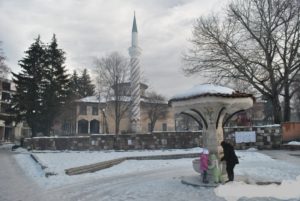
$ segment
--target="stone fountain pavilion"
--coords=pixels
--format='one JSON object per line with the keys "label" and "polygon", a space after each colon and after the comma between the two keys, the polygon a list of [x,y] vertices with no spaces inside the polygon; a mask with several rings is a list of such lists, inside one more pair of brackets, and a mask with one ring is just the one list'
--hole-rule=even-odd
{"label": "stone fountain pavilion", "polygon": [[251,94],[242,93],[226,87],[210,84],[204,84],[200,85],[197,85],[190,89],[171,98],[169,102],[174,109],[176,114],[184,114],[189,116],[202,125],[203,131],[203,143],[202,147],[208,149],[211,154],[215,154],[219,159],[222,155],[223,151],[220,145],[224,138],[223,135],[223,126],[231,117],[237,113],[245,110],[252,107],[255,99]]}

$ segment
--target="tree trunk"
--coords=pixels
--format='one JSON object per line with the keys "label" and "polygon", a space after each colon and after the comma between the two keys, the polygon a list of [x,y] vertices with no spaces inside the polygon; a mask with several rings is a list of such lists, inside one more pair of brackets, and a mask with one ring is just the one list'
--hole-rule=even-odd
{"label": "tree trunk", "polygon": [[109,132],[107,121],[106,115],[104,111],[102,110],[104,124],[103,125],[103,129],[102,129],[104,133],[108,134]]}
{"label": "tree trunk", "polygon": [[49,122],[47,123],[45,124],[47,124],[46,129],[44,135],[46,136],[50,136],[50,134],[51,126]]}
{"label": "tree trunk", "polygon": [[34,137],[36,137],[36,130],[34,126],[30,126],[31,128],[32,136],[31,134],[32,139]]}
{"label": "tree trunk", "polygon": [[276,124],[280,124],[282,120],[281,108],[280,103],[278,97],[274,97],[272,100],[273,112],[273,119],[274,117],[273,122]]}
{"label": "tree trunk", "polygon": [[114,107],[115,111],[115,135],[117,136],[119,133],[119,117],[120,119],[118,110],[119,108],[119,104],[117,98],[118,97],[115,97],[116,101],[115,99],[115,109]]}
{"label": "tree trunk", "polygon": [[119,132],[119,127],[120,121],[118,120],[116,120],[115,131],[115,135],[118,136]]}
{"label": "tree trunk", "polygon": [[290,93],[289,88],[289,86],[287,85],[285,85],[285,89],[283,90],[285,90],[284,99],[284,119],[282,119],[286,122],[290,121],[291,112],[290,103],[290,98],[291,100],[290,96],[289,91]]}
{"label": "tree trunk", "polygon": [[150,122],[151,128],[150,127],[151,131],[150,131],[152,134],[155,126],[155,121],[154,120]]}

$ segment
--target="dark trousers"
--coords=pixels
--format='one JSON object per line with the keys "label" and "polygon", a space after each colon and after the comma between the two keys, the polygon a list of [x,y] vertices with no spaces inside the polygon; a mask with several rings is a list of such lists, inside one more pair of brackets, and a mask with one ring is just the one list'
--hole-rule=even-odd
{"label": "dark trousers", "polygon": [[226,169],[228,177],[229,182],[230,181],[233,181],[234,179],[234,170],[235,164],[228,164],[227,162],[226,167]]}
{"label": "dark trousers", "polygon": [[207,171],[203,171],[203,175],[202,180],[203,183],[208,183],[208,178]]}

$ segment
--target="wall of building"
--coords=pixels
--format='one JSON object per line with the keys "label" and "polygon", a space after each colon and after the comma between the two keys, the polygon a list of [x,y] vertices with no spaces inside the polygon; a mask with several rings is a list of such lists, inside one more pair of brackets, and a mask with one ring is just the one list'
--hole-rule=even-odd
{"label": "wall of building", "polygon": [[[9,141],[13,142],[14,140],[19,138],[20,134],[18,127],[15,127],[15,122],[13,121],[14,117],[14,115],[11,111],[11,100],[12,96],[15,92],[15,88],[12,81],[7,79],[4,77],[0,76],[0,141]],[[2,76],[3,74],[0,73]]]}
{"label": "wall of building", "polygon": [[[24,147],[40,150],[102,150],[119,149],[123,150],[136,149],[169,149],[190,148],[199,146],[202,147],[202,132],[158,132],[151,134],[135,134],[137,135],[124,134],[117,136],[113,135],[97,134],[88,136],[66,137],[46,137],[26,138],[24,142]],[[224,128],[224,132],[225,139],[235,145],[236,149],[247,149],[251,147],[259,149],[267,149],[280,148],[281,144],[281,130],[280,126],[269,126],[267,127],[242,127]],[[240,143],[236,144],[234,134],[237,131],[256,131],[256,142],[248,143]]]}
{"label": "wall of building", "polygon": [[[129,132],[130,128],[130,115],[129,117],[130,111],[128,110],[124,115],[120,122],[119,128],[119,132],[122,134],[125,134]],[[113,108],[111,106],[111,109],[108,109],[106,112],[106,116],[107,124],[109,132],[109,134],[114,134],[115,132],[115,121]]]}
{"label": "wall of building", "polygon": [[[164,118],[160,118],[156,121],[154,129],[154,133],[156,131],[175,131],[175,126],[174,113],[173,108],[169,107],[166,103],[165,108],[166,106],[166,115]],[[148,133],[150,132],[149,129],[150,120],[148,116],[148,112],[146,108],[145,107],[141,107],[141,121],[142,133]],[[167,130],[163,130],[163,124],[165,124],[167,128]]]}
{"label": "wall of building", "polygon": [[[100,133],[102,132],[103,123],[102,121],[103,117],[102,113],[102,109],[99,105],[98,103],[81,103],[76,106],[76,131],[74,132],[81,134]],[[88,125],[87,130],[86,132],[81,132],[80,125],[78,125],[80,121],[87,121]],[[99,125],[98,126],[98,132],[92,131],[91,126],[91,121],[97,121]],[[81,105],[84,105],[86,108],[86,113],[84,114],[81,113],[80,110]],[[93,108],[97,108],[97,113],[93,114]]]}
{"label": "wall of building", "polygon": [[[99,120],[99,134],[106,133],[105,127],[108,127],[109,134],[115,134],[115,127],[114,110],[113,103],[109,103],[106,106],[97,104],[97,103],[80,102],[76,107],[76,118],[75,122],[77,128],[75,132],[77,136],[77,134],[90,134],[91,132],[81,133],[77,123],[81,120],[87,120],[89,125],[92,120]],[[167,127],[165,131],[175,131],[175,126],[174,113],[172,108],[165,104],[166,110],[166,117],[158,119],[155,125],[154,131],[163,131],[163,123]],[[141,104],[141,133],[149,133],[149,127],[148,125],[150,122],[147,112],[149,105]],[[124,115],[120,122],[120,127],[119,129],[121,134],[130,133],[130,109]],[[86,114],[80,114],[80,105],[85,105],[87,109]],[[98,107],[98,115],[92,115],[92,107]],[[106,122],[108,124],[105,124],[102,110],[105,108]],[[60,128],[56,128],[57,132],[54,132],[59,135]],[[60,127],[63,125],[59,123],[59,125]]]}

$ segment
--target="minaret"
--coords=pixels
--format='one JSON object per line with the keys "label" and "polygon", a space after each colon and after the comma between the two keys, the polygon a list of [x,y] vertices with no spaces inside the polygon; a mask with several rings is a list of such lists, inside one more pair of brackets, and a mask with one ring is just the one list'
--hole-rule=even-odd
{"label": "minaret", "polygon": [[132,103],[131,108],[131,130],[133,133],[137,133],[141,131],[140,120],[140,62],[139,57],[141,54],[141,50],[138,46],[138,34],[136,22],[135,13],[134,16],[132,30],[132,38],[131,47],[129,48],[130,62],[130,79],[131,99]]}

